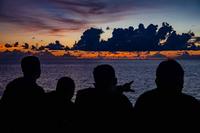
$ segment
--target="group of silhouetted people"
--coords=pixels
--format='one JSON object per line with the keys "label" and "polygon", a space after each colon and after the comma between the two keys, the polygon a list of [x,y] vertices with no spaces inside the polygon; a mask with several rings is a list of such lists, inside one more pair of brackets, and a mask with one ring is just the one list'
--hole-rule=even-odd
{"label": "group of silhouetted people", "polygon": [[182,129],[186,128],[197,129],[200,119],[200,102],[193,97],[182,93],[182,90],[184,82],[184,71],[180,64],[174,60],[168,60],[161,62],[157,69],[155,82],[158,88],[144,93],[138,98],[134,106],[123,93],[127,91],[135,91],[130,88],[132,82],[121,85],[117,85],[117,79],[114,68],[109,65],[100,65],[94,68],[93,74],[95,83],[94,84],[94,88],[89,88],[77,91],[75,102],[71,102],[75,91],[75,82],[69,77],[63,77],[59,79],[55,91],[45,93],[45,92],[41,86],[37,85],[36,81],[40,76],[41,72],[39,59],[34,56],[27,56],[21,60],[21,65],[23,76],[14,80],[7,85],[0,102],[0,126],[0,130],[4,133],[54,132],[58,133],[62,132],[83,131],[95,132],[120,131],[134,131],[139,130],[158,131],[162,132],[166,130],[172,131],[173,128]]}

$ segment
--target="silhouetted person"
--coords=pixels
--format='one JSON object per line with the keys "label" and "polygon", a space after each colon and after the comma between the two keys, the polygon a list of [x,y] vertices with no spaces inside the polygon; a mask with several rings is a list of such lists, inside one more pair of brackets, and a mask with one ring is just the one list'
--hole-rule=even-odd
{"label": "silhouetted person", "polygon": [[94,129],[98,130],[117,129],[123,129],[128,127],[129,121],[131,118],[132,105],[126,96],[121,93],[124,91],[119,91],[117,87],[116,88],[117,83],[117,79],[115,75],[115,72],[112,66],[108,65],[99,65],[94,69],[93,74],[95,82],[94,84],[95,88],[90,88],[78,91],[75,103],[78,112],[77,117],[78,126],[79,126],[84,130],[90,130]]}
{"label": "silhouetted person", "polygon": [[134,114],[137,127],[150,127],[147,129],[158,130],[161,128],[164,130],[181,129],[192,126],[191,130],[195,128],[197,124],[195,120],[199,120],[200,110],[200,106],[198,101],[193,97],[186,94],[182,93],[182,91],[184,80],[184,71],[180,64],[174,60],[167,60],[162,62],[161,62],[157,69],[156,74],[156,80],[155,80],[157,87],[156,89],[146,92],[140,96],[136,102],[134,109]]}
{"label": "silhouetted person", "polygon": [[72,103],[72,98],[74,94],[75,87],[75,83],[74,82],[71,78],[67,77],[61,77],[63,78],[59,79],[57,84],[56,91],[52,91],[46,94],[47,112],[48,116],[47,117],[48,122],[47,126],[49,127],[50,131],[59,132],[66,132],[70,130],[72,130],[74,116],[75,114],[75,106],[73,102]]}
{"label": "silhouetted person", "polygon": [[41,130],[42,125],[42,118],[43,108],[42,110],[43,104],[44,90],[39,86],[37,85],[36,81],[40,76],[41,71],[40,66],[40,62],[38,58],[34,56],[28,56],[24,58],[23,58],[21,62],[21,66],[22,70],[24,76],[16,79],[11,82],[7,85],[2,97],[1,102],[3,110],[4,123],[3,127],[4,125],[5,132],[30,132],[37,131]]}

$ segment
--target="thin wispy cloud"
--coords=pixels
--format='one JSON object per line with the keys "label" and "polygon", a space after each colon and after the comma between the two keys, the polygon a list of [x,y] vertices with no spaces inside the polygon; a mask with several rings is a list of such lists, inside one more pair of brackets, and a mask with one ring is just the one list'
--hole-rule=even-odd
{"label": "thin wispy cloud", "polygon": [[89,27],[89,26],[100,23],[107,22],[117,21],[126,15],[122,13],[130,11],[136,6],[132,2],[125,0],[123,4],[116,1],[110,0],[111,1],[99,0],[94,1],[86,0],[81,0],[77,1],[71,0],[40,0],[42,1],[34,0],[29,0],[28,2],[24,0],[13,1],[11,0],[1,0],[1,5],[2,7],[0,11],[0,23],[8,23],[18,25],[32,31],[39,30],[47,30],[52,33],[63,31],[74,31]]}

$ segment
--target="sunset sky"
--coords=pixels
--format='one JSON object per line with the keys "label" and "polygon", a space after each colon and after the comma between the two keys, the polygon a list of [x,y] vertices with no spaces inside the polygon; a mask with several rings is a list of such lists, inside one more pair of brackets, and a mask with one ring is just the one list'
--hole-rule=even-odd
{"label": "sunset sky", "polygon": [[[31,44],[47,44],[56,40],[60,40],[62,44],[70,46],[80,39],[80,37],[84,30],[90,27],[102,28],[105,32],[102,36],[103,40],[111,37],[112,29],[120,27],[125,28],[131,26],[137,27],[139,23],[144,23],[146,27],[150,23],[161,25],[164,22],[168,22],[178,33],[187,32],[191,30],[198,36],[200,36],[200,0],[0,0],[0,43],[13,43],[17,41],[21,43],[27,42]],[[106,30],[106,27],[110,27],[110,30]]]}

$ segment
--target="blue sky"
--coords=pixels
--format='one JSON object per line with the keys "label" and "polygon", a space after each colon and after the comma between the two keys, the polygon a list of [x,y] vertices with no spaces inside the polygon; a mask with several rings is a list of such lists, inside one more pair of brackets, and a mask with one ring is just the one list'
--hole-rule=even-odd
{"label": "blue sky", "polygon": [[[79,39],[83,31],[90,27],[103,28],[106,32],[101,37],[105,39],[110,37],[113,28],[121,27],[124,28],[130,26],[137,28],[139,23],[144,23],[146,27],[150,23],[161,25],[163,21],[171,24],[178,33],[186,32],[191,30],[198,36],[200,36],[200,17],[198,13],[200,12],[200,0],[94,0],[96,1],[88,0],[14,0],[0,0],[0,43],[4,43],[7,42],[12,43],[16,41],[22,42],[37,43],[45,44],[59,39],[64,44],[72,45],[72,44]],[[106,31],[106,27],[110,27],[112,30]]]}

